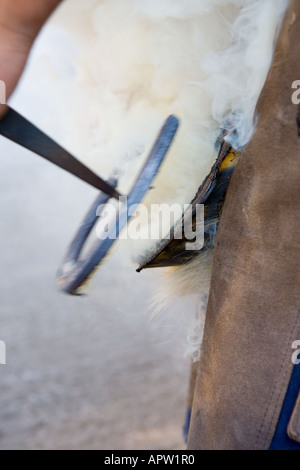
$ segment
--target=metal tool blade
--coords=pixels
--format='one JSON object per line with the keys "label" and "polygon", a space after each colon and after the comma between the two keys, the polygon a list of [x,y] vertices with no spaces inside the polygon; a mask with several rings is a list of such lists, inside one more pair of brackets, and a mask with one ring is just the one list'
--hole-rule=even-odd
{"label": "metal tool blade", "polygon": [[84,165],[62,147],[33,124],[10,107],[7,112],[0,122],[0,134],[12,141],[31,151],[82,180],[113,198],[119,199],[121,195],[118,191]]}

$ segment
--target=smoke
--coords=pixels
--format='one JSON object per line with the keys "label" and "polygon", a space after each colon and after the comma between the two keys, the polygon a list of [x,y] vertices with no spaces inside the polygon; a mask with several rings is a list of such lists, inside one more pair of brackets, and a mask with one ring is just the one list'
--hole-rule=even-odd
{"label": "smoke", "polygon": [[251,138],[255,129],[255,121],[254,114],[259,95],[264,85],[273,57],[274,48],[282,20],[288,4],[286,0],[275,0],[254,1],[248,0],[243,2],[242,8],[232,26],[232,45],[223,52],[216,52],[205,58],[203,66],[210,75],[208,82],[208,89],[213,96],[212,111],[213,118],[222,126],[222,122],[230,121],[233,125],[233,129],[228,140],[237,149],[245,146]]}
{"label": "smoke", "polygon": [[271,64],[276,35],[288,2],[284,0],[167,0],[94,0],[83,2],[76,0],[66,0],[56,16],[56,21],[76,38],[80,52],[76,65],[77,79],[73,86],[76,97],[72,111],[65,110],[65,130],[76,149],[94,169],[107,176],[116,168],[120,170],[125,191],[131,185],[131,176],[142,162],[166,116],[173,113],[181,119],[181,130],[163,171],[157,182],[156,201],[189,203],[215,159],[214,144],[220,129],[229,121],[234,124],[235,129],[230,138],[236,148],[244,146],[250,139],[255,127],[254,110]]}

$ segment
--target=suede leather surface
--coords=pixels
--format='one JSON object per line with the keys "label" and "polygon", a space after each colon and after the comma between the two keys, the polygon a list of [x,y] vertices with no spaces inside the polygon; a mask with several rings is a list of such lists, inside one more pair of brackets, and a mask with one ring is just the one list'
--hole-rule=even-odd
{"label": "suede leather surface", "polygon": [[202,354],[198,367],[188,448],[192,450],[203,449],[218,450],[269,449],[273,438],[293,369],[292,356],[292,343],[300,338],[300,141],[298,125],[299,108],[292,101],[292,83],[300,78],[300,0],[291,0],[279,37],[272,66],[257,106],[258,123],[256,131],[250,143],[242,153],[228,192],[221,220],[216,248]]}

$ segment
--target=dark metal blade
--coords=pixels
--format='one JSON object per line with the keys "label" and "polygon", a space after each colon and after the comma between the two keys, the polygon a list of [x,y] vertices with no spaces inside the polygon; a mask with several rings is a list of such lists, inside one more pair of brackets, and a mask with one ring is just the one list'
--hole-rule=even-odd
{"label": "dark metal blade", "polygon": [[2,120],[0,120],[0,134],[12,141],[33,152],[59,167],[98,189],[113,198],[119,199],[120,193],[101,178],[94,173],[53,140],[25,118],[11,108],[8,108],[8,111]]}

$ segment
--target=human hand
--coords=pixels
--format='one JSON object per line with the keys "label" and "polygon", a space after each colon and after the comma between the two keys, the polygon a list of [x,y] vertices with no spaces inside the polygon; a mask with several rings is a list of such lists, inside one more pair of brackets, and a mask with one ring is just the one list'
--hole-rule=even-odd
{"label": "human hand", "polygon": [[[18,82],[26,64],[27,59],[34,41],[43,25],[53,11],[62,0],[0,0],[0,78],[6,85],[7,98],[12,94]],[[6,106],[0,105],[0,118],[5,114]]]}

